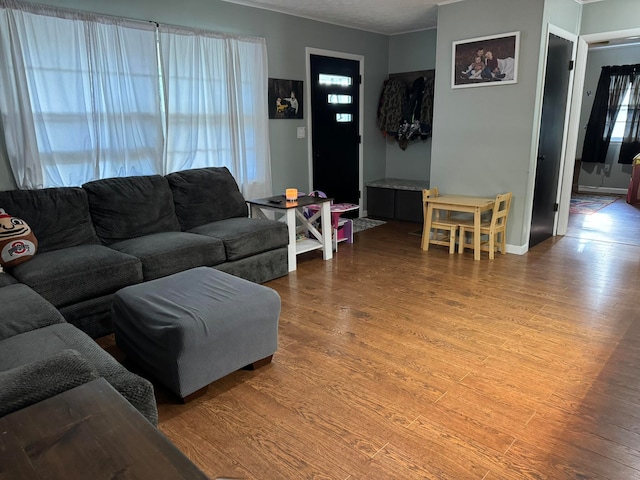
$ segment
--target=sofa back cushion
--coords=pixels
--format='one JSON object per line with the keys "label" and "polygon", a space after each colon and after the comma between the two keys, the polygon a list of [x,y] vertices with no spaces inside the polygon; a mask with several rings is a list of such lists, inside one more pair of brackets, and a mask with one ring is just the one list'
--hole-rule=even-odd
{"label": "sofa back cushion", "polygon": [[206,167],[208,168],[193,169],[172,173],[166,176],[172,191],[176,212],[182,229],[186,231],[199,226],[224,219],[248,216],[248,208],[244,198],[240,191],[234,178],[226,167]]}
{"label": "sofa back cushion", "polygon": [[82,186],[87,193],[91,215],[96,232],[101,241],[107,245],[120,241],[155,233],[173,231],[179,231],[180,227],[175,212],[171,190],[166,179],[159,175],[110,178],[88,182]]}
{"label": "sofa back cushion", "polygon": [[21,218],[28,224],[38,241],[38,251],[42,253],[69,247],[99,243],[96,233],[92,224],[86,192],[79,187],[62,187],[34,190],[16,190],[0,192],[0,207],[12,216]]}

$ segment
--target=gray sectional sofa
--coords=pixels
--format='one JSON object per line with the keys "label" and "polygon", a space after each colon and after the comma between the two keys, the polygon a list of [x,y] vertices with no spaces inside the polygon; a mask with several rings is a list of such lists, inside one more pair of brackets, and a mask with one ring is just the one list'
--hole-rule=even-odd
{"label": "gray sectional sofa", "polygon": [[152,383],[128,371],[86,334],[67,322],[53,306],[29,287],[17,282],[5,273],[0,273],[0,302],[3,306],[0,318],[0,417],[102,376],[146,418],[155,425],[158,419],[156,403]]}
{"label": "gray sectional sofa", "polygon": [[0,303],[3,307],[0,317],[0,416],[14,410],[100,376],[104,377],[126,398],[153,423],[158,422],[152,384],[125,369],[91,339],[113,332],[110,311],[114,294],[123,287],[155,279],[200,266],[212,267],[257,283],[261,283],[287,274],[287,226],[281,222],[249,218],[247,205],[229,171],[225,167],[194,169],[170,174],[115,178],[93,181],[79,187],[0,191],[0,208],[28,223],[38,240],[36,256],[0,274]]}
{"label": "gray sectional sofa", "polygon": [[248,208],[235,180],[226,167],[187,170],[163,176],[157,175],[113,178],[94,181],[77,188],[72,187],[0,192],[0,207],[13,216],[21,218],[29,224],[38,240],[38,250],[33,259],[18,265],[8,272],[19,282],[27,285],[55,306],[68,321],[94,338],[113,332],[110,311],[113,294],[123,287],[165,276],[199,266],[210,266],[257,283],[261,283],[287,274],[287,229],[283,223],[269,220],[248,218]]}

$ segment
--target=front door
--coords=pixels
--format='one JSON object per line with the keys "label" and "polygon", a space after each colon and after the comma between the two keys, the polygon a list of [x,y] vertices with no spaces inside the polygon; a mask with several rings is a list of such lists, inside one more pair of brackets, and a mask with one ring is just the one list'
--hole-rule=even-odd
{"label": "front door", "polygon": [[[359,120],[360,62],[355,60],[316,55],[310,55],[311,108],[312,128],[312,187],[325,193],[337,203],[348,203],[359,204],[360,193],[359,150]],[[357,216],[357,211],[352,213]]]}
{"label": "front door", "polygon": [[550,33],[549,40],[539,141],[531,227],[529,246],[531,248],[554,234],[554,225],[557,209],[557,191],[559,179],[570,76],[570,63],[572,58],[573,42]]}

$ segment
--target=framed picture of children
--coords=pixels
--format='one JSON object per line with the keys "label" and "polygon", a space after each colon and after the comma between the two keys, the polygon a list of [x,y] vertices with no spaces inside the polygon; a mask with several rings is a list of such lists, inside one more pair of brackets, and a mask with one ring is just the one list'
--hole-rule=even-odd
{"label": "framed picture of children", "polygon": [[453,42],[452,54],[453,54],[452,88],[460,88],[482,86],[493,86],[517,83],[518,60],[520,32],[506,33]]}
{"label": "framed picture of children", "polygon": [[269,119],[303,119],[303,81],[277,79],[269,78],[268,85]]}

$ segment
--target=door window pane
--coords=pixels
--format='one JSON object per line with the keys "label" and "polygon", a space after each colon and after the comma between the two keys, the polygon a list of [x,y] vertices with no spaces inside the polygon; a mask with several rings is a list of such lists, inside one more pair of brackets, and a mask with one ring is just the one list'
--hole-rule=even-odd
{"label": "door window pane", "polygon": [[329,94],[328,97],[328,103],[331,104],[351,104],[352,102],[352,97],[351,95]]}
{"label": "door window pane", "polygon": [[324,74],[320,73],[319,76],[319,83],[322,85],[329,85],[348,86],[352,85],[352,79],[351,77],[329,74]]}
{"label": "door window pane", "polygon": [[336,116],[336,121],[342,123],[347,123],[352,121],[352,114],[346,113],[337,113]]}

